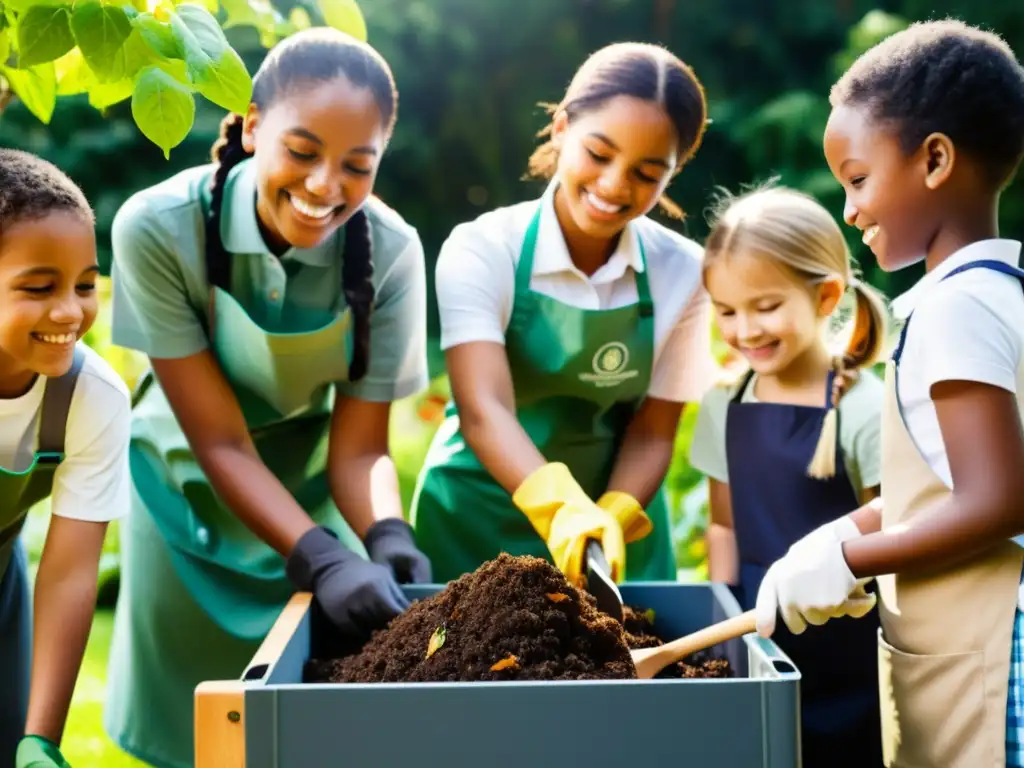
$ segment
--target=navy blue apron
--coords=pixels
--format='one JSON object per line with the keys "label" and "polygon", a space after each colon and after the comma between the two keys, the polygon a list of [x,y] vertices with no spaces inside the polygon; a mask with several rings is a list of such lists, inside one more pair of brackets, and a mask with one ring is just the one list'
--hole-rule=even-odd
{"label": "navy blue apron", "polygon": [[[843,462],[838,444],[835,476],[822,480],[809,477],[806,472],[816,447],[831,395],[834,375],[829,373],[822,407],[740,401],[753,375],[749,373],[728,406],[726,425],[726,452],[734,529],[738,547],[740,578],[734,592],[745,611],[753,608],[766,569],[787,552],[792,544],[815,529],[861,506]],[[834,619],[822,626],[810,626],[800,635],[793,635],[780,620],[772,638],[801,671],[802,748],[804,768],[869,768],[882,765],[877,659],[878,613],[873,611],[863,618]]]}

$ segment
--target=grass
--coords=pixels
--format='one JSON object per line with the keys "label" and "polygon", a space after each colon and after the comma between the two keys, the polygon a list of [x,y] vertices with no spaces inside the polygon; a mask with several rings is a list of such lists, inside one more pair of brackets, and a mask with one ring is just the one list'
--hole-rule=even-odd
{"label": "grass", "polygon": [[80,674],[75,689],[62,743],[62,752],[71,766],[101,766],[105,768],[142,768],[147,765],[121,751],[105,734],[102,723],[104,705],[106,698],[106,672],[113,628],[113,610],[105,609],[96,612]]}

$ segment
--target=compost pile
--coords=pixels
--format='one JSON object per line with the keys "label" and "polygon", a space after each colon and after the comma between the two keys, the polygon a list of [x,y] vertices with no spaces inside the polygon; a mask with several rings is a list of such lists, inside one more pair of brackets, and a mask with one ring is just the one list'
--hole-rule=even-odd
{"label": "compost pile", "polygon": [[[444,590],[411,606],[385,629],[375,633],[359,652],[341,658],[307,661],[304,677],[307,682],[358,683],[387,682],[460,682],[526,680],[541,681],[636,678],[629,649],[662,644],[651,632],[652,627],[646,615],[632,610],[626,628],[597,610],[593,597],[571,585],[557,569],[541,558],[503,554],[449,584]],[[728,663],[708,658],[689,658],[686,664],[671,665],[658,677],[729,677]]]}

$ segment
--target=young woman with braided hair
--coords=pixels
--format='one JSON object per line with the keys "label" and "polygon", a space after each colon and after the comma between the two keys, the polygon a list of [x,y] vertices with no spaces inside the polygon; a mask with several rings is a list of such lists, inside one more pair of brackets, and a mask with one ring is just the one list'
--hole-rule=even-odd
{"label": "young woman with braided hair", "polygon": [[407,606],[398,583],[429,581],[430,568],[403,519],[396,474],[387,450],[390,403],[426,387],[424,261],[417,232],[370,193],[395,121],[397,97],[388,65],[371,48],[331,29],[316,28],[288,38],[271,51],[256,74],[249,111],[226,118],[210,165],[189,169],[128,199],[113,226],[113,340],[149,355],[153,368],[137,392],[130,452],[134,508],[122,535],[123,576],[112,654],[106,729],[121,747],[160,767],[192,765],[192,695],[200,680],[239,676],[292,592],[306,589],[343,634],[366,637]]}

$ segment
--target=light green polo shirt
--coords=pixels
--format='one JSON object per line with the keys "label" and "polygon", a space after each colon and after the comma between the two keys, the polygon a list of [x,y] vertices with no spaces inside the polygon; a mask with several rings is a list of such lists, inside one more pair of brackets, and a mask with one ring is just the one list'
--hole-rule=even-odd
{"label": "light green polo shirt", "polygon": [[[130,197],[116,214],[112,227],[112,339],[115,344],[140,351],[152,358],[182,358],[209,348],[206,330],[210,294],[205,269],[205,232],[200,193],[209,181],[213,165],[190,168]],[[343,227],[314,249],[292,248],[279,258],[269,251],[259,230],[255,208],[256,165],[250,158],[231,170],[225,186],[220,230],[225,249],[232,259],[232,295],[264,330],[298,332],[321,327],[348,305],[341,287],[344,235]],[[370,225],[373,254],[375,299],[370,326],[370,356],[367,374],[358,382],[337,382],[339,394],[384,403],[413,394],[428,386],[426,343],[426,279],[423,249],[417,231],[381,201],[371,197],[364,206]]]}
{"label": "light green polo shirt", "polygon": [[[884,385],[880,378],[871,371],[861,369],[859,380],[845,392],[839,403],[839,439],[846,470],[858,498],[863,490],[879,486],[881,481],[880,455],[881,451],[881,412],[884,395]],[[707,476],[725,484],[729,482],[729,470],[726,451],[726,422],[729,403],[737,392],[735,386],[717,386],[708,391],[702,400],[694,429],[690,453],[690,462],[693,467]],[[755,373],[741,396],[741,402],[759,402],[754,395]],[[771,461],[771,455],[765,455],[765,461]]]}

